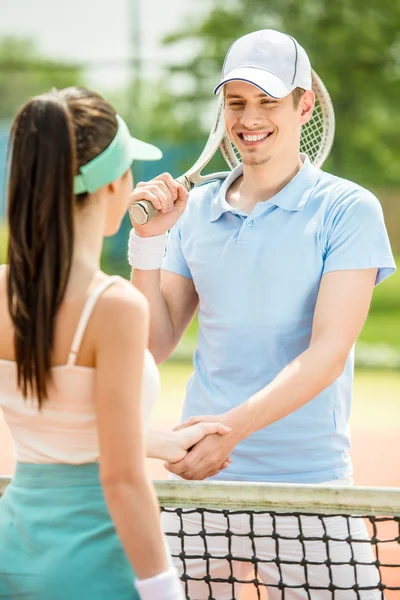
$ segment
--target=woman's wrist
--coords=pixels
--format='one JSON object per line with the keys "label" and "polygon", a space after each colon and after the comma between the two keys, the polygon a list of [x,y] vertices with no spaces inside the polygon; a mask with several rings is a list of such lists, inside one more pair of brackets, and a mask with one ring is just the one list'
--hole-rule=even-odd
{"label": "woman's wrist", "polygon": [[146,453],[148,458],[157,458],[169,462],[171,455],[171,446],[174,440],[172,430],[164,429],[157,430],[153,429],[149,429],[146,434]]}

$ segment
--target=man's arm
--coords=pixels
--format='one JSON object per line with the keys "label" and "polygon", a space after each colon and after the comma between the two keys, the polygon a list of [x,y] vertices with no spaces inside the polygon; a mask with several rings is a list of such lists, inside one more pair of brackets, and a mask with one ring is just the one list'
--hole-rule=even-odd
{"label": "man's arm", "polygon": [[[218,439],[213,435],[201,441],[179,464],[166,466],[169,470],[187,479],[204,479],[213,468],[214,462],[219,464],[226,459],[238,442],[255,432],[292,413],[314,398],[336,380],[342,373],[348,356],[359,334],[367,316],[378,269],[368,269],[330,272],[323,276],[321,283],[315,310],[310,345],[306,350],[282,370],[280,374],[268,385],[239,406],[213,419],[232,427],[232,432]],[[211,418],[199,416],[188,420],[185,425],[191,424]]]}
{"label": "man's arm", "polygon": [[163,362],[171,355],[194,316],[198,305],[198,296],[192,280],[180,275],[164,270],[147,270],[132,269],[131,281],[146,297],[150,306],[150,316],[149,349],[157,363]]}
{"label": "man's arm", "polygon": [[[177,345],[193,317],[198,305],[198,297],[192,279],[179,274],[162,270],[158,268],[142,269],[138,265],[132,269],[131,281],[146,297],[150,306],[150,317],[149,348],[157,363],[162,362],[168,358]],[[186,207],[188,196],[186,190],[173,179],[167,172],[148,182],[138,183],[130,198],[132,203],[145,199],[151,202],[160,212],[147,224],[141,225],[131,221],[137,235],[136,241],[162,235],[174,226],[182,215]],[[160,266],[162,261],[161,255]]]}

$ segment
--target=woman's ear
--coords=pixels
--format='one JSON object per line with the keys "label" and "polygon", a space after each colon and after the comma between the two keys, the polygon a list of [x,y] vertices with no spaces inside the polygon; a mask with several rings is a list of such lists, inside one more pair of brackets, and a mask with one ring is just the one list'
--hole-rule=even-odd
{"label": "woman's ear", "polygon": [[108,184],[107,185],[107,191],[111,193],[111,194],[115,194],[117,190],[118,186],[118,179]]}

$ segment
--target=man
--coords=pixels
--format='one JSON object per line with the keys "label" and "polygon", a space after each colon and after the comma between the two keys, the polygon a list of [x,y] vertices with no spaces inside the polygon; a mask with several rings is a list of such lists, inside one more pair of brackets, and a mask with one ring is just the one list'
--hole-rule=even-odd
{"label": "man", "polygon": [[[223,182],[211,182],[192,191],[189,196],[167,173],[134,189],[132,202],[147,198],[161,211],[147,226],[134,225],[129,251],[133,282],[147,297],[151,310],[150,349],[158,362],[165,360],[177,345],[198,307],[199,333],[193,373],[187,388],[182,420],[191,423],[216,418],[233,429],[229,435],[205,437],[179,464],[168,466],[170,472],[183,478],[228,480],[351,485],[352,470],[348,427],[353,373],[353,346],[367,316],[374,286],[396,270],[379,202],[370,192],[353,183],[325,173],[312,166],[307,156],[299,154],[301,127],[311,118],[314,105],[310,62],[303,48],[289,35],[266,29],[239,38],[227,52],[222,78],[214,93],[224,93],[226,131],[241,155],[242,163]],[[332,591],[307,592],[307,582],[324,588],[333,582],[328,567],[315,568],[307,575],[303,566],[289,564],[283,574],[276,564],[259,564],[259,573],[269,587],[269,600],[282,597],[277,584],[292,586],[290,600],[332,598]],[[359,582],[353,568],[337,568],[333,584],[346,589]],[[207,583],[190,579],[186,590],[194,600],[210,598]],[[241,585],[221,582],[213,586],[213,596],[225,600],[237,594]],[[209,566],[211,577],[228,580],[230,574],[228,561],[216,560]],[[195,559],[185,566],[189,577],[198,578],[206,574],[205,559]],[[361,585],[375,587],[380,579],[374,567],[364,567]],[[352,544],[359,561],[374,561],[368,543]],[[196,555],[205,551],[200,536],[184,543]],[[341,540],[348,536],[340,519],[328,533]],[[235,562],[235,577],[243,580],[252,565]],[[171,531],[180,529],[180,518],[167,515],[164,529]],[[218,532],[227,525],[217,516],[207,527]],[[335,598],[345,600],[358,597],[354,591],[336,592]],[[315,517],[305,533],[315,537],[319,526]],[[350,551],[342,542],[336,549],[338,560]],[[171,228],[165,259],[161,268],[166,231]],[[313,550],[317,561],[324,549],[321,541]],[[269,556],[271,547],[258,547],[259,556]],[[355,527],[354,537],[366,537],[365,529]],[[376,599],[382,596],[375,590],[361,598]],[[228,549],[214,546],[214,553],[224,556]],[[180,540],[172,541],[173,553],[179,553]],[[233,462],[220,473],[229,456]],[[186,517],[188,527],[193,526],[193,518]]]}

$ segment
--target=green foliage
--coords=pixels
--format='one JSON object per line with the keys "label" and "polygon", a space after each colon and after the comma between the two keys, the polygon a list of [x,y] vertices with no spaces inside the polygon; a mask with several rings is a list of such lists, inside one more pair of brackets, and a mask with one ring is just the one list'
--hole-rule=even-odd
{"label": "green foliage", "polygon": [[74,85],[82,85],[82,77],[80,68],[74,65],[46,58],[40,55],[33,41],[24,39],[2,38],[0,42],[0,119],[11,120],[20,106],[32,96],[46,92],[53,88],[62,88]]}
{"label": "green foliage", "polygon": [[[396,311],[392,311],[387,313],[381,312],[378,313],[371,311],[360,335],[360,340],[371,343],[375,343],[381,341],[386,343],[392,347],[397,347],[400,351],[400,341],[399,337],[400,325],[400,313],[399,309]],[[385,300],[390,302],[395,300],[396,298],[388,296]],[[400,297],[397,297],[399,303]]]}
{"label": "green foliage", "polygon": [[377,2],[359,0],[268,0],[226,0],[223,4],[216,2],[215,7],[202,21],[192,24],[165,39],[165,44],[181,44],[187,41],[199,49],[195,55],[185,59],[180,56],[179,65],[171,67],[171,75],[185,73],[189,81],[188,92],[169,103],[176,112],[182,112],[184,105],[189,106],[192,112],[201,115],[218,79],[227,49],[237,37],[261,28],[274,28],[291,34],[306,48],[314,68],[322,78],[330,91],[335,108],[337,125],[334,147],[326,168],[343,177],[353,179],[364,185],[398,185],[400,181],[400,147],[397,140],[400,127],[400,114],[397,108],[400,102],[400,42],[398,25],[400,21],[400,0],[381,0]]}
{"label": "green foliage", "polygon": [[[370,311],[370,315],[388,315],[391,313],[395,313],[400,315],[400,257],[396,257],[396,264],[398,268],[395,274],[391,276],[376,287],[374,291],[373,298]],[[400,338],[399,334],[400,330],[399,328],[397,331],[397,337]]]}
{"label": "green foliage", "polygon": [[7,238],[8,240],[7,230],[5,222],[0,221],[0,265],[6,263],[7,247]]}
{"label": "green foliage", "polygon": [[[359,338],[363,352],[367,359],[369,354],[371,353],[369,349],[376,344],[385,344],[388,349],[382,348],[381,354],[387,353],[389,358],[391,350],[389,349],[394,349],[393,360],[400,367],[400,273],[399,269],[396,273],[377,286],[374,291],[372,303],[368,317]],[[400,260],[397,256],[397,265],[400,265]]]}
{"label": "green foliage", "polygon": [[175,144],[182,145],[189,141],[197,140],[203,134],[197,112],[188,104],[186,96],[176,96],[171,90],[171,81],[167,78],[161,78],[157,83],[141,81],[139,87],[137,81],[131,82],[123,92],[107,96],[128,124],[133,134],[163,144]]}

